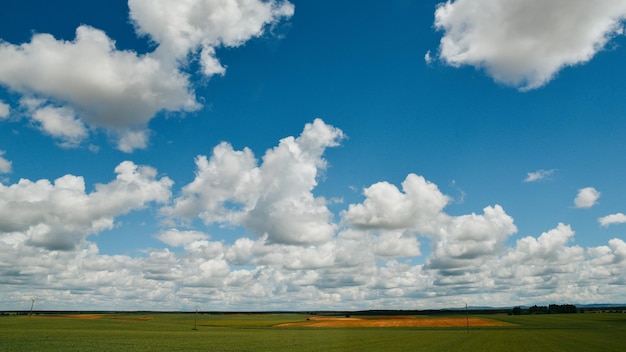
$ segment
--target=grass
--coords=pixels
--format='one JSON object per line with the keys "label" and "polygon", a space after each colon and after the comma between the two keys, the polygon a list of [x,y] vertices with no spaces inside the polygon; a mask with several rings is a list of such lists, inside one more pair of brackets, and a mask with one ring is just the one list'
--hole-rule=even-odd
{"label": "grass", "polygon": [[492,315],[483,317],[518,324],[512,327],[496,327],[474,328],[469,333],[463,328],[280,328],[273,326],[280,323],[306,320],[306,316],[295,314],[257,315],[212,315],[202,314],[198,316],[198,330],[194,330],[194,314],[124,314],[120,315],[107,315],[94,319],[34,316],[0,317],[0,351],[227,351],[463,351],[624,351],[622,337],[626,331],[626,314],[586,314],[518,316]]}

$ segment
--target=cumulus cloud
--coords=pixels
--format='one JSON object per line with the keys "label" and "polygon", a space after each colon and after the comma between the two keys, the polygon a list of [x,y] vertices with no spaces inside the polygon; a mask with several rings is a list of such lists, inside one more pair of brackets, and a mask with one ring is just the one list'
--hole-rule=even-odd
{"label": "cumulus cloud", "polygon": [[[450,281],[449,276],[461,276],[479,270],[480,266],[502,254],[505,242],[517,229],[512,218],[498,205],[486,207],[483,215],[474,214],[458,216],[450,216],[442,211],[451,199],[439,191],[438,187],[421,176],[410,173],[402,184],[402,191],[387,182],[380,182],[364,189],[365,200],[359,204],[352,204],[341,214],[344,223],[362,231],[378,235],[380,241],[384,241],[382,245],[373,244],[376,255],[391,253],[396,257],[400,257],[402,251],[398,251],[401,246],[408,255],[419,255],[419,242],[417,238],[406,234],[418,234],[430,239],[432,252],[426,261],[426,268],[438,271],[442,283]],[[360,232],[352,230],[348,230],[341,233],[342,238],[359,238]]]}
{"label": "cumulus cloud", "polygon": [[317,185],[317,180],[320,170],[326,169],[326,162],[322,157],[326,148],[337,146],[343,137],[342,131],[317,119],[313,123],[307,124],[299,138],[288,137],[281,140],[278,146],[265,152],[260,166],[250,149],[235,151],[228,143],[223,143],[214,148],[211,158],[200,156],[196,158],[196,177],[193,182],[183,188],[181,196],[175,199],[174,205],[163,209],[164,214],[184,218],[198,216],[207,224],[216,223],[241,225],[260,236],[266,236],[270,242],[296,244],[319,243],[329,240],[334,234],[336,227],[332,222],[332,215],[326,206],[324,199],[314,197],[312,191]]}
{"label": "cumulus cloud", "polygon": [[507,249],[505,254],[490,264],[494,284],[502,290],[511,290],[515,292],[513,296],[521,301],[548,302],[560,300],[582,302],[601,300],[601,294],[597,290],[598,286],[591,287],[597,283],[602,286],[609,282],[603,280],[590,282],[593,269],[588,266],[591,258],[582,247],[568,244],[574,241],[575,233],[570,225],[559,223],[557,227],[543,233],[537,238],[530,236],[519,239],[514,247]]}
{"label": "cumulus cloud", "polygon": [[170,229],[160,233],[156,238],[169,245],[174,247],[185,246],[197,241],[209,239],[209,236],[201,232],[195,231],[181,231],[177,229]]}
{"label": "cumulus cloud", "polygon": [[597,204],[597,200],[601,197],[601,192],[597,191],[594,187],[588,187],[579,189],[578,193],[574,201],[576,208],[589,208]]}
{"label": "cumulus cloud", "polygon": [[421,255],[420,244],[417,238],[414,234],[409,234],[399,231],[386,231],[376,238],[373,244],[373,253],[379,256],[386,257],[415,257]]}
{"label": "cumulus cloud", "polygon": [[0,101],[0,119],[4,119],[9,117],[10,111],[10,106],[2,101]]}
{"label": "cumulus cloud", "polygon": [[[444,210],[451,200],[433,183],[416,174],[409,174],[399,188],[384,180],[363,189],[363,201],[348,205],[336,225],[323,197],[313,197],[320,173],[326,166],[325,149],[340,144],[344,132],[317,119],[298,136],[284,138],[258,160],[249,148],[237,151],[225,142],[215,147],[210,157],[197,157],[196,179],[182,187],[181,194],[171,202],[172,180],[157,177],[156,169],[126,161],[115,167],[116,178],[107,183],[95,185],[89,193],[82,176],[66,175],[55,180],[22,181],[0,188],[0,309],[19,309],[32,296],[39,296],[42,309],[113,309],[180,310],[200,305],[208,309],[232,310],[339,309],[413,309],[458,306],[459,296],[473,305],[547,304],[557,302],[586,302],[611,303],[623,298],[626,282],[626,243],[617,237],[600,246],[583,248],[575,244],[575,229],[563,223],[536,236],[527,234],[511,244],[511,236],[518,231],[512,217],[499,205],[486,206],[481,212],[450,216]],[[101,254],[89,236],[123,224],[117,217],[156,204],[165,204],[162,214],[185,220],[184,228],[170,226],[152,235],[166,247],[141,249],[141,256]],[[228,228],[229,235],[217,241],[195,226],[198,218],[215,230],[218,224]],[[422,240],[431,248],[423,252]],[[616,223],[609,216],[606,223]]]}
{"label": "cumulus cloud", "polygon": [[132,129],[127,129],[125,130],[121,130],[118,134],[118,149],[124,152],[128,152],[129,153],[136,149],[142,149],[146,147],[150,136],[150,131],[145,129],[134,130]]}
{"label": "cumulus cloud", "polygon": [[386,182],[379,182],[362,191],[366,198],[362,204],[350,204],[348,210],[342,213],[343,220],[349,224],[358,228],[399,229],[409,229],[419,232],[433,232],[445,216],[441,211],[448,203],[450,199],[441,193],[436,185],[428,181],[424,177],[413,174],[409,174],[403,182],[401,191],[395,186]]}
{"label": "cumulus cloud", "polygon": [[603,287],[604,294],[614,294],[620,291],[621,287],[626,283],[626,276],[625,272],[626,266],[626,243],[621,239],[613,238],[604,246],[592,247],[587,249],[588,260],[583,267],[581,277],[586,280],[592,281],[595,287]]}
{"label": "cumulus cloud", "polygon": [[[231,244],[210,241],[208,235],[195,230],[166,229],[156,236],[166,244],[184,250],[175,252],[165,249],[149,249],[141,256],[99,254],[95,244],[85,240],[76,251],[60,251],[33,245],[22,231],[3,232],[0,238],[0,278],[3,282],[2,305],[19,306],[25,300],[23,292],[40,297],[42,306],[52,309],[66,309],[76,305],[105,309],[178,309],[200,305],[229,310],[256,310],[305,308],[364,309],[381,306],[399,309],[449,307],[458,305],[458,297],[463,297],[475,305],[544,304],[563,301],[610,302],[623,296],[626,262],[626,245],[621,239],[610,239],[606,245],[586,249],[573,245],[574,232],[570,225],[561,224],[537,237],[527,236],[518,240],[514,246],[506,248],[506,239],[516,230],[511,217],[499,205],[484,208],[483,213],[448,217],[442,220],[440,229],[431,238],[433,248],[424,265],[396,259],[405,256],[420,256],[417,236],[404,230],[346,228],[341,235],[321,244],[304,246],[270,242],[265,238],[252,239],[242,236]],[[71,189],[72,178],[58,184]]]}
{"label": "cumulus cloud", "polygon": [[439,46],[439,58],[448,64],[456,67],[467,65],[484,69],[495,81],[525,90],[534,89],[546,84],[563,68],[587,62],[614,37],[623,34],[623,22],[626,17],[626,0],[603,0],[597,1],[575,0],[560,0],[556,1],[526,0],[449,0],[438,6],[435,12],[435,28],[444,32]]}
{"label": "cumulus cloud", "polygon": [[[45,107],[30,111],[30,115],[41,127],[44,132],[62,140],[64,146],[72,146],[87,138],[88,134],[85,126],[104,129],[115,139],[118,149],[127,152],[146,147],[148,142],[148,123],[159,111],[188,112],[200,109],[188,74],[183,71],[190,59],[199,57],[205,75],[224,74],[224,69],[215,56],[216,46],[236,46],[262,34],[266,26],[293,15],[293,4],[273,1],[201,0],[183,2],[170,0],[152,1],[130,0],[131,17],[138,33],[149,36],[158,46],[154,52],[141,54],[128,50],[118,50],[113,39],[101,30],[85,25],[77,27],[75,39],[71,41],[59,40],[46,33],[32,35],[31,42],[20,44],[0,43],[0,83],[28,98],[40,99]],[[69,123],[70,129],[61,131],[58,127],[60,123]],[[5,104],[0,106],[0,116],[8,115]]]}
{"label": "cumulus cloud", "polygon": [[[572,240],[575,233],[569,225],[559,223],[557,227],[549,231],[543,233],[537,238],[528,236],[518,240],[515,249],[505,256],[505,261],[512,261],[518,263],[529,263],[533,262],[539,264],[558,263],[560,259],[564,259],[563,265],[574,259],[569,252],[575,251],[577,256],[582,254],[582,248],[578,247],[566,247],[567,243]],[[542,269],[555,270],[553,266],[547,266]]]}
{"label": "cumulus cloud", "polygon": [[599,222],[602,227],[608,227],[609,225],[616,224],[626,223],[626,215],[622,213],[615,213],[617,214],[613,214],[602,217],[598,219]]}
{"label": "cumulus cloud", "polygon": [[156,170],[146,166],[138,166],[129,161],[119,164],[115,169],[116,179],[106,184],[96,184],[94,192],[86,193],[85,181],[81,176],[66,175],[51,182],[47,180],[30,181],[22,178],[18,183],[6,186],[0,184],[0,235],[10,238],[19,238],[27,244],[52,250],[72,250],[88,236],[113,227],[115,217],[143,207],[152,202],[165,202],[169,199],[172,181],[166,177],[156,179]]}
{"label": "cumulus cloud", "polygon": [[513,218],[507,214],[501,206],[485,207],[482,215],[473,214],[453,217],[441,227],[439,231],[432,240],[433,253],[428,260],[428,267],[435,269],[441,269],[451,272],[452,269],[475,270],[478,263],[488,258],[493,258],[504,250],[504,244],[508,237],[517,232],[517,228],[514,224]]}
{"label": "cumulus cloud", "polygon": [[225,69],[219,62],[215,56],[215,48],[221,46],[232,47],[239,46],[251,38],[262,35],[267,24],[276,24],[281,19],[291,17],[294,13],[294,6],[286,1],[265,1],[253,0],[249,1],[233,0],[196,0],[183,2],[171,0],[129,0],[130,16],[138,33],[149,37],[159,45],[154,55],[165,62],[173,60],[185,61],[188,54],[200,51],[200,62],[204,75],[224,74]]}
{"label": "cumulus cloud", "polygon": [[1,150],[0,151],[0,174],[3,173],[11,173],[12,171],[12,162],[4,158],[5,151]]}
{"label": "cumulus cloud", "polygon": [[46,105],[44,101],[37,99],[21,99],[21,105],[26,108],[33,121],[38,124],[38,127],[45,133],[60,140],[60,145],[64,147],[76,147],[89,136],[89,132],[83,122],[79,119],[71,108],[65,107],[58,107]]}
{"label": "cumulus cloud", "polygon": [[[84,25],[77,28],[74,41],[57,40],[50,34],[35,34],[29,43],[18,45],[7,43],[0,44],[0,59],[4,63],[0,69],[0,82],[27,97],[36,97],[58,107],[54,108],[49,107],[32,111],[33,118],[41,123],[44,131],[54,136],[73,140],[86,138],[86,132],[82,122],[90,126],[104,128],[118,134],[127,130],[144,129],[151,118],[159,111],[192,111],[200,108],[189,86],[188,77],[173,67],[166,67],[149,55],[142,55],[129,51],[120,51],[115,48],[115,42],[100,30]],[[71,134],[60,132],[56,125],[63,120],[70,121],[74,128]]]}
{"label": "cumulus cloud", "polygon": [[543,180],[551,176],[557,170],[553,169],[547,170],[542,169],[532,172],[528,172],[527,176],[524,180],[524,182],[535,182]]}

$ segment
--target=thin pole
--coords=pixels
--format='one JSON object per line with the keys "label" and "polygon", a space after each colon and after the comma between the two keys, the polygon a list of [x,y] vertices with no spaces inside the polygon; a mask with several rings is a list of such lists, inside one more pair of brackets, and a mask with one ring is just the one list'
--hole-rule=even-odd
{"label": "thin pole", "polygon": [[29,316],[32,316],[33,310],[35,299],[36,298],[31,298],[31,306]]}
{"label": "thin pole", "polygon": [[468,306],[466,302],[466,320],[467,332],[469,335],[469,321],[468,310]]}
{"label": "thin pole", "polygon": [[192,330],[197,330],[197,319],[198,311],[198,307],[196,307],[195,318],[194,325],[194,329]]}

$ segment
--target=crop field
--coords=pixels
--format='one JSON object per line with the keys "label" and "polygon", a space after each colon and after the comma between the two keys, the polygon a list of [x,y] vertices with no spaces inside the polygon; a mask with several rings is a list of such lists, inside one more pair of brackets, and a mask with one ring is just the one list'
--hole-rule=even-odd
{"label": "crop field", "polygon": [[[195,314],[149,313],[122,314],[86,314],[11,316],[0,316],[0,351],[325,351],[624,351],[626,347],[623,337],[626,332],[626,314],[562,314],[509,316],[505,315],[447,316],[364,316],[354,317],[293,314],[199,314],[196,321]],[[469,333],[466,327],[469,320]]]}

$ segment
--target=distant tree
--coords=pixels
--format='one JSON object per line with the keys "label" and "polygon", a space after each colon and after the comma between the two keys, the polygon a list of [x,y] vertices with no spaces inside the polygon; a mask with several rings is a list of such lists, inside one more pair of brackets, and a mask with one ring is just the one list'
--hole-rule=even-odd
{"label": "distant tree", "polygon": [[577,313],[577,309],[575,305],[569,304],[558,305],[556,304],[551,304],[549,307],[549,313],[554,314],[566,314]]}
{"label": "distant tree", "polygon": [[529,314],[548,314],[549,312],[548,307],[546,306],[539,306],[535,305],[531,307],[530,307],[528,311],[529,311]]}
{"label": "distant tree", "polygon": [[522,310],[521,307],[517,306],[512,309],[512,315],[520,315],[522,314]]}

